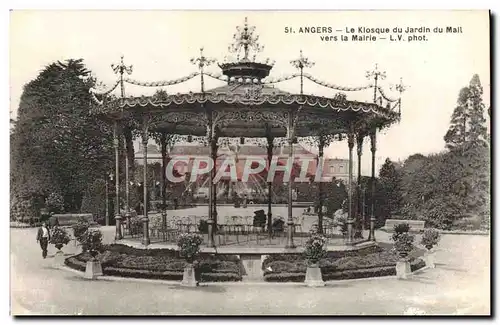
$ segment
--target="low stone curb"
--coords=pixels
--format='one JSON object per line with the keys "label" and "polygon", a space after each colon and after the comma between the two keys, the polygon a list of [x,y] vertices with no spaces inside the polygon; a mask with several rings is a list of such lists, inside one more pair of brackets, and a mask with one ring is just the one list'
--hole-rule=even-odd
{"label": "low stone curb", "polygon": [[439,232],[442,234],[462,235],[475,235],[488,236],[489,234],[489,232],[483,231],[470,232],[464,231],[452,231],[440,230]]}
{"label": "low stone curb", "polygon": [[[488,236],[490,232],[484,231],[466,231],[442,230],[438,230],[440,234],[460,235],[475,235]],[[388,229],[380,228],[381,229],[377,229],[386,233],[393,233],[392,229]],[[425,228],[425,229],[421,231],[414,231],[412,232],[410,229],[410,233],[419,233],[423,233],[424,230],[428,228]]]}
{"label": "low stone curb", "polygon": [[[267,282],[263,281],[255,282],[240,281],[236,282],[206,282],[200,283],[200,287],[209,286],[290,286],[305,287],[306,285],[302,282]],[[173,281],[154,279],[131,278],[127,277],[105,276],[98,276],[97,280],[120,282],[136,282],[160,284],[180,286],[181,281]],[[381,280],[396,279],[397,275],[389,275],[391,276],[374,277],[353,279],[337,280],[325,281],[327,287],[335,286],[335,284],[339,284],[373,280]],[[65,266],[55,267],[53,268],[65,271],[72,272],[79,275],[83,278],[84,272],[76,270],[64,265]],[[425,266],[411,273],[411,275],[422,273],[430,267]]]}
{"label": "low stone curb", "polygon": [[23,229],[32,228],[36,228],[36,226],[24,225],[17,225],[19,224],[12,225],[11,223],[10,228],[17,229]]}

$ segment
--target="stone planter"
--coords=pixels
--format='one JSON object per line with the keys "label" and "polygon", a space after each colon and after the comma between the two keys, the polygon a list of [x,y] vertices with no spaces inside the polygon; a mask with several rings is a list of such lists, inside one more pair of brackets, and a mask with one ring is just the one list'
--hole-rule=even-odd
{"label": "stone planter", "polygon": [[310,264],[312,265],[308,266],[306,270],[305,283],[308,287],[320,287],[325,286],[325,282],[323,280],[321,270],[318,264]]}
{"label": "stone planter", "polygon": [[199,284],[196,278],[195,270],[193,264],[189,264],[185,266],[183,275],[183,279],[181,282],[181,286],[192,287],[197,287]]}
{"label": "stone planter", "polygon": [[63,266],[64,266],[64,260],[65,262],[64,253],[63,251],[59,249],[56,253],[54,257],[53,266],[56,268]]}
{"label": "stone planter", "polygon": [[431,250],[432,248],[433,247],[429,248],[427,246],[427,251],[425,252],[424,259],[426,266],[430,268],[435,268],[435,252]]}
{"label": "stone planter", "polygon": [[96,259],[87,261],[86,268],[84,276],[84,278],[92,280],[94,280],[103,275],[101,264],[99,260]]}
{"label": "stone planter", "polygon": [[400,257],[399,259],[396,263],[396,275],[398,279],[407,279],[411,274],[411,270],[410,263],[407,257],[408,255],[407,253],[401,252],[399,253]]}

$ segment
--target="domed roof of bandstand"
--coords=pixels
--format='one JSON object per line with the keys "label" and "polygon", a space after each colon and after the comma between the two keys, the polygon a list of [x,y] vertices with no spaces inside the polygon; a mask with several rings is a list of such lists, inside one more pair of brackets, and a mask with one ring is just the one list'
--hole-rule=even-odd
{"label": "domed roof of bandstand", "polygon": [[[100,102],[95,109],[95,113],[111,119],[122,119],[137,127],[147,116],[150,131],[162,131],[183,135],[206,136],[207,126],[210,115],[216,128],[218,136],[227,137],[283,137],[287,136],[288,114],[292,113],[292,119],[295,124],[294,136],[301,137],[323,134],[343,134],[355,128],[356,132],[367,132],[373,128],[382,128],[400,120],[399,101],[387,99],[380,88],[379,102],[371,103],[349,100],[342,93],[332,97],[288,93],[272,86],[278,82],[300,76],[296,73],[290,77],[270,81],[269,76],[274,64],[268,61],[258,62],[249,56],[252,49],[256,53],[262,49],[257,42],[258,37],[253,35],[253,28],[248,27],[245,19],[245,24],[234,37],[235,41],[229,51],[238,55],[235,61],[218,64],[223,75],[218,75],[203,71],[206,67],[215,61],[203,56],[203,49],[199,58],[191,60],[200,68],[202,76],[225,81],[225,85],[205,91],[202,77],[202,91],[195,92],[123,98]],[[162,82],[142,82],[126,78],[125,82],[149,87],[166,86],[183,82],[201,74],[195,73],[184,78]],[[338,90],[355,90],[373,88],[373,85],[354,89],[330,85],[317,80],[308,75],[303,75],[319,84]],[[240,51],[245,55],[240,58]],[[388,102],[383,103],[384,97]]]}

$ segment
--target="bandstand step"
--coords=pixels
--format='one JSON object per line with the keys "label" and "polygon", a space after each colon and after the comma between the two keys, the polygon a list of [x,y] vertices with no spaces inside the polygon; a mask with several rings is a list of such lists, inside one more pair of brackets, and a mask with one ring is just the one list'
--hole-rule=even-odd
{"label": "bandstand step", "polygon": [[262,266],[262,254],[246,254],[244,255],[240,255],[240,259],[243,268],[243,272],[242,281],[254,282],[259,281],[263,281],[263,272],[261,268]]}

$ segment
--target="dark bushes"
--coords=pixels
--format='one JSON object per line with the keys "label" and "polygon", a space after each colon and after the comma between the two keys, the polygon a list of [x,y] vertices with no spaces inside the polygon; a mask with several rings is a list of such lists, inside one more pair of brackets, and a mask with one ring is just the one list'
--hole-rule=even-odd
{"label": "dark bushes", "polygon": [[[182,280],[183,273],[186,262],[179,255],[177,251],[169,249],[151,249],[149,250],[139,249],[119,244],[107,245],[103,254],[99,255],[104,275],[109,275],[126,277],[171,280],[173,281]],[[231,255],[224,255],[202,254],[198,260],[197,269],[201,277],[201,281],[241,281],[240,262],[237,256]],[[86,252],[66,259],[65,264],[74,269],[85,272],[86,262],[92,258],[90,254]]]}
{"label": "dark bushes", "polygon": [[[349,252],[349,256],[337,257],[333,257],[335,254],[330,255],[319,262],[324,280],[337,280],[396,275],[395,267],[398,257],[394,252],[387,248],[376,247],[378,248],[362,252]],[[284,254],[280,255],[272,255],[265,259],[263,264],[264,276],[265,281],[272,282],[300,282],[304,281],[306,271],[307,267],[306,262],[302,255],[298,254]],[[415,271],[425,266],[425,262],[419,258],[411,257],[410,260],[411,270]]]}

